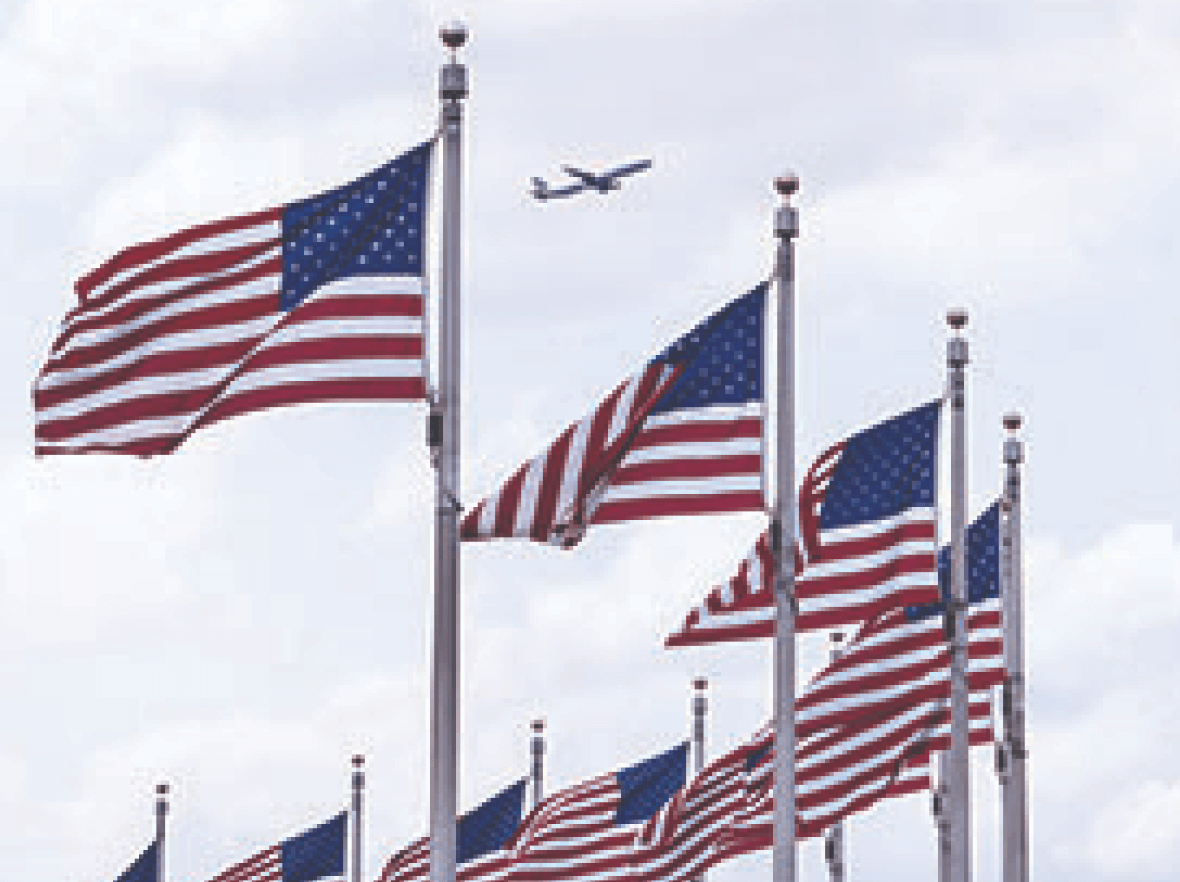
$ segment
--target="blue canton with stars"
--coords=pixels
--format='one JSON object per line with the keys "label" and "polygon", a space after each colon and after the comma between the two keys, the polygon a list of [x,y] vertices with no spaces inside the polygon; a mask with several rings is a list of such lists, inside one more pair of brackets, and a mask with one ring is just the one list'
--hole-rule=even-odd
{"label": "blue canton with stars", "polygon": [[[968,602],[974,604],[999,597],[1000,593],[999,568],[999,512],[1000,504],[997,500],[967,528],[967,584]],[[942,595],[947,597],[950,587],[950,546],[945,546],[939,551],[938,566],[939,585]],[[905,607],[908,620],[915,621],[941,614],[946,610],[942,602]]]}
{"label": "blue canton with stars", "polygon": [[864,524],[892,516],[912,507],[934,506],[935,500],[938,430],[941,400],[937,400],[857,433],[847,441],[823,498],[819,525],[821,530]]}
{"label": "blue canton with stars", "polygon": [[370,275],[422,275],[426,199],[433,142],[426,142],[359,179],[323,194],[288,205],[283,212],[283,286],[280,303],[285,311],[294,308],[321,286],[348,277]]}
{"label": "blue canton with stars", "polygon": [[620,799],[615,818],[615,824],[628,824],[646,820],[654,815],[686,782],[688,747],[687,743],[683,743],[662,754],[616,772],[616,778],[620,792]]}
{"label": "blue canton with stars", "polygon": [[462,864],[506,846],[515,833],[520,822],[524,805],[525,781],[521,780],[492,797],[459,819],[457,826],[457,863]]}
{"label": "blue canton with stars", "polygon": [[701,323],[692,331],[675,342],[656,358],[652,363],[685,364],[685,370],[651,412],[655,414],[719,404],[740,404],[763,398],[763,331],[767,283],[763,283]]}

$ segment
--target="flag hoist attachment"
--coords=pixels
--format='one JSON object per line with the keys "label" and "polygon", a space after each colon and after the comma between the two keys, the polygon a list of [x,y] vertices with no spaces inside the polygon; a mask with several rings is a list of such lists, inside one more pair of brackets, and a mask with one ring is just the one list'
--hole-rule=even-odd
{"label": "flag hoist attachment", "polygon": [[792,173],[775,179],[774,187],[782,201],[775,213],[774,232],[778,242],[775,269],[778,293],[775,495],[771,527],[771,543],[774,556],[776,621],[774,654],[775,746],[773,882],[794,882],[796,874],[794,697],[796,672],[794,539],[797,534],[794,469],[795,450],[794,357],[794,241],[798,233],[798,212],[789,202],[799,187],[799,179]]}
{"label": "flag hoist attachment", "polygon": [[969,738],[968,639],[966,624],[967,596],[967,575],[966,370],[968,359],[968,343],[962,333],[969,317],[964,309],[950,309],[945,317],[952,336],[947,340],[947,392],[950,408],[950,588],[947,606],[948,639],[951,659],[951,745],[945,766],[946,774],[943,811],[947,814],[947,882],[971,882],[971,804],[968,748]]}
{"label": "flag hoist attachment", "polygon": [[468,93],[466,67],[458,61],[457,52],[467,42],[468,30],[462,22],[442,26],[439,36],[451,55],[440,71],[442,163],[441,275],[438,327],[438,391],[431,408],[430,429],[436,452],[434,627],[431,687],[430,809],[431,856],[430,875],[432,882],[455,882],[457,835],[459,647],[458,638],[460,562],[459,558],[460,440],[460,234],[463,101]]}
{"label": "flag hoist attachment", "polygon": [[[845,874],[844,843],[844,821],[833,824],[825,836],[824,849],[825,861],[827,865],[831,882],[844,882]],[[834,663],[841,657],[844,634],[840,632],[832,632],[831,637],[830,661]]]}
{"label": "flag hoist attachment", "polygon": [[1029,882],[1029,833],[1027,787],[1027,749],[1025,727],[1025,689],[1022,562],[1021,557],[1021,467],[1024,457],[1022,440],[1018,437],[1023,419],[1016,412],[1003,416],[1003,426],[1009,434],[1003,445],[1005,472],[1003,507],[1005,515],[1001,545],[1004,622],[1004,650],[1007,675],[1003,690],[1003,737],[998,749],[998,758],[1002,759],[1001,785],[1002,791],[1002,882]]}

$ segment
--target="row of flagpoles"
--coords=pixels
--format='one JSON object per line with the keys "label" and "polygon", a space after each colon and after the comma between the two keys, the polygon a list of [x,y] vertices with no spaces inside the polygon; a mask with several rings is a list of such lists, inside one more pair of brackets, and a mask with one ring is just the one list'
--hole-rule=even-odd
{"label": "row of flagpoles", "polygon": [[[818,710],[824,671],[801,694],[796,687],[796,632],[839,624],[861,628],[830,667],[858,664],[868,639],[891,641],[908,628],[930,639],[929,617],[942,615],[947,640],[928,650],[949,670],[946,709],[941,691],[890,711],[907,714],[908,741],[890,745],[899,783],[915,750],[941,750],[937,797],[940,882],[971,882],[969,759],[972,716],[971,536],[967,508],[965,311],[950,311],[945,396],[838,441],[795,481],[795,243],[799,230],[795,176],[777,178],[776,259],[772,278],[700,323],[613,391],[598,407],[462,517],[460,475],[460,234],[462,138],[468,72],[457,56],[468,37],[465,26],[441,30],[450,55],[440,74],[441,119],[437,137],[347,186],[284,207],[213,223],[128,249],[77,283],[78,297],[35,387],[38,453],[118,452],[148,456],[170,452],[203,424],[267,407],[321,400],[429,400],[428,440],[436,472],[431,706],[429,875],[432,882],[455,882],[463,846],[457,826],[460,542],[520,537],[573,549],[592,525],[661,516],[766,510],[765,473],[773,462],[774,490],[768,529],[730,585],[711,594],[668,645],[773,637],[773,725],[716,767],[752,786],[745,815],[732,817],[715,859],[773,844],[773,882],[795,882],[797,837],[829,828],[830,866],[843,877],[840,818],[885,796],[896,782],[876,766],[872,786],[833,806],[815,804],[817,756],[849,735],[850,718],[840,717],[823,730],[803,718]],[[1020,543],[1020,441],[1012,436],[1004,446],[1003,547],[1004,732],[997,758],[1003,788],[1004,882],[1028,882],[1028,829]],[[423,231],[431,156],[441,151],[442,203],[436,386],[429,388]],[[939,591],[937,429],[945,414],[949,429],[950,508],[945,590]],[[772,456],[765,453],[764,317],[771,288],[777,294],[775,440]],[[703,763],[703,722],[697,737],[697,775],[685,790],[713,800],[722,773]],[[165,801],[161,793],[153,873],[161,882]],[[303,859],[306,847],[291,840],[265,861]],[[354,813],[363,807],[363,769],[354,771]],[[534,739],[534,770],[543,768],[540,731]],[[359,823],[353,841],[354,868],[360,865]],[[948,750],[933,736],[949,723]]]}

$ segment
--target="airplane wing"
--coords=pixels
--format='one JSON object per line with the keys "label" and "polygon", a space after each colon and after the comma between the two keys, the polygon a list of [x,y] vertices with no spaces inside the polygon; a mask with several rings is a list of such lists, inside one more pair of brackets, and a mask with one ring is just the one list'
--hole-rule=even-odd
{"label": "airplane wing", "polygon": [[641,172],[649,169],[652,165],[652,159],[647,159],[620,166],[603,174],[604,178],[617,178]]}
{"label": "airplane wing", "polygon": [[600,176],[566,165],[561,168],[567,174],[580,180],[583,186],[590,186],[597,187],[601,186],[603,182]]}

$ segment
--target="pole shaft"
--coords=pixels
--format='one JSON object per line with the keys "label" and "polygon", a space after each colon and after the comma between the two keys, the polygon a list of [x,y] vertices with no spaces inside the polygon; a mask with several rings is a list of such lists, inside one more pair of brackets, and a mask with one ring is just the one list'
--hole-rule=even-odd
{"label": "pole shaft", "polygon": [[534,808],[543,800],[544,759],[546,749],[545,740],[543,732],[543,725],[538,721],[533,723],[533,733],[530,746],[531,756],[532,799]]}
{"label": "pole shaft", "polygon": [[166,877],[165,866],[166,840],[166,820],[169,808],[167,797],[168,785],[162,784],[156,787],[157,798],[155,804],[155,817],[156,867],[156,882],[165,882]]}
{"label": "pole shaft", "polygon": [[1002,882],[1029,882],[1029,828],[1028,824],[1026,723],[1022,563],[1021,556],[1021,463],[1023,459],[1023,446],[1020,440],[1011,437],[1004,445],[1004,458],[1006,466],[1004,501],[1006,510],[1002,543],[1002,557],[1005,665],[1007,672],[1004,706],[1004,746],[1006,757],[1006,774],[1002,779],[1002,833],[1003,845]]}
{"label": "pole shaft", "polygon": [[969,737],[968,648],[967,636],[966,533],[967,483],[966,462],[966,387],[967,341],[957,333],[948,343],[948,389],[950,401],[951,445],[951,499],[950,509],[951,583],[950,602],[953,620],[953,632],[950,649],[951,659],[951,744],[947,766],[947,818],[949,825],[949,882],[971,882],[971,831],[968,741]]}
{"label": "pole shaft", "polygon": [[948,818],[948,799],[947,780],[949,773],[949,753],[943,750],[938,756],[938,781],[935,791],[935,802],[938,807],[935,816],[937,842],[938,882],[947,882],[950,878],[951,830]]}
{"label": "pole shaft", "polygon": [[453,59],[441,71],[443,200],[439,329],[439,382],[436,405],[441,424],[436,470],[434,626],[431,704],[431,882],[454,882],[456,869],[458,749],[459,623],[460,369],[460,238],[462,131],[462,96],[466,94],[466,69]]}
{"label": "pole shaft", "polygon": [[774,647],[774,688],[776,729],[774,795],[773,882],[794,882],[796,875],[795,747],[794,702],[796,665],[794,594],[795,587],[794,542],[796,532],[794,495],[795,419],[794,241],[798,226],[796,209],[785,203],[776,212],[775,232],[778,239],[776,270],[778,296],[776,496],[772,523],[775,564],[776,625]]}
{"label": "pole shaft", "polygon": [[[825,859],[828,866],[830,882],[844,882],[846,875],[846,867],[844,850],[845,838],[845,826],[843,820],[833,825],[828,831],[825,837]],[[842,635],[833,633],[832,638],[833,643],[830,653],[830,660],[833,662],[839,659],[842,653],[840,646]]]}
{"label": "pole shaft", "polygon": [[350,875],[351,882],[363,882],[363,817],[365,776],[362,765],[364,760],[358,756],[353,759],[353,770],[351,781],[351,846]]}
{"label": "pole shaft", "polygon": [[[707,681],[701,677],[694,680],[691,708],[691,739],[693,747],[694,768],[697,775],[704,769],[706,757],[706,724],[708,708],[708,699],[706,693]],[[704,882],[706,874],[702,872],[693,878],[693,882]]]}

